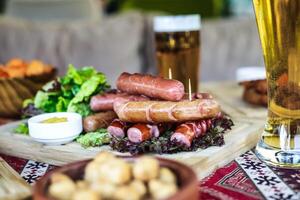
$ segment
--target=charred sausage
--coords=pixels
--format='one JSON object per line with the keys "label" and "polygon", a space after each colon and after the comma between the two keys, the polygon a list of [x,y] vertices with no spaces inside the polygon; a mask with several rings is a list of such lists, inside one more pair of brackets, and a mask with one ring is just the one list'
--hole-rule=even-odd
{"label": "charred sausage", "polygon": [[117,81],[117,88],[122,91],[131,94],[135,94],[148,96],[148,97],[160,99],[172,101],[177,101],[181,100],[184,95],[184,85],[179,81],[170,79],[166,79],[149,75],[145,75],[136,73],[134,74],[130,74],[125,72],[120,75]]}
{"label": "charred sausage", "polygon": [[[196,137],[202,136],[203,135],[212,127],[212,123],[211,119],[205,119],[207,120],[203,120],[195,122],[194,122],[196,129]],[[217,116],[220,114],[219,112]]]}
{"label": "charred sausage", "polygon": [[179,102],[161,101],[151,101],[135,102],[131,101],[127,102],[117,99],[114,104],[114,110],[122,121],[137,123],[137,122],[146,123],[176,122],[180,122],[200,120],[200,119],[207,118],[215,117],[220,111],[220,106],[215,100],[211,99],[198,99],[191,101],[184,100]]}
{"label": "charred sausage", "polygon": [[166,126],[161,124],[155,125],[148,124],[142,123],[137,123],[128,129],[127,134],[128,138],[131,142],[138,143],[145,141],[153,137],[159,137],[161,132],[165,131]]}
{"label": "charred sausage", "polygon": [[111,93],[113,92],[107,92],[109,93],[100,94],[96,95],[91,98],[90,105],[91,109],[95,112],[102,111],[113,110],[113,104],[116,98],[122,97],[122,98],[132,101],[142,101],[149,100],[149,98],[144,96],[138,95],[131,95],[124,93],[117,92]]}
{"label": "charred sausage", "polygon": [[128,129],[127,134],[128,138],[131,142],[138,143],[142,142],[151,138],[153,134],[155,127],[157,130],[157,126],[156,125],[152,125],[140,123],[137,123]]}
{"label": "charred sausage", "polygon": [[102,128],[106,128],[113,120],[114,119],[118,117],[114,111],[108,111],[106,112],[102,112],[89,116],[85,118],[84,117],[83,123],[84,131],[87,132],[92,132],[97,130],[98,129]]}
{"label": "charred sausage", "polygon": [[112,136],[116,137],[121,138],[125,137],[126,131],[128,127],[128,125],[124,122],[118,119],[114,119],[107,129],[108,133]]}
{"label": "charred sausage", "polygon": [[196,135],[195,128],[192,123],[187,123],[189,124],[182,124],[177,127],[175,131],[172,135],[171,137],[171,141],[175,141],[184,145],[188,147],[190,147],[192,143],[192,142]]}
{"label": "charred sausage", "polygon": [[211,119],[207,119],[203,120],[183,123],[176,127],[175,131],[174,132],[171,137],[171,141],[175,141],[184,145],[188,147],[190,147],[192,142],[194,138],[204,135],[212,126],[212,122]]}

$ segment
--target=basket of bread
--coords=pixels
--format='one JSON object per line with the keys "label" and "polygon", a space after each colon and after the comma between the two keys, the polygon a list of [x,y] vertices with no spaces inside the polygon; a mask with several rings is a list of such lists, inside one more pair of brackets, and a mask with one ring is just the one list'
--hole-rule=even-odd
{"label": "basket of bread", "polygon": [[54,78],[56,71],[53,67],[39,60],[33,60],[27,61],[17,58],[9,60],[6,64],[0,64],[0,117],[19,117],[21,113],[22,104],[25,99],[32,98],[38,90],[42,88],[43,85]]}

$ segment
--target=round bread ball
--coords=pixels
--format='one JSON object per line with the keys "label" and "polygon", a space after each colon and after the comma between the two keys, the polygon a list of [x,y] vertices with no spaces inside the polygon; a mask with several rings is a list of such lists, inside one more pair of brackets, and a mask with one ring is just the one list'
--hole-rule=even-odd
{"label": "round bread ball", "polygon": [[87,189],[89,186],[88,182],[87,182],[83,180],[80,180],[76,182],[76,187],[79,189]]}
{"label": "round bread ball", "polygon": [[71,181],[73,180],[66,175],[61,173],[53,173],[51,176],[51,183],[55,183],[65,181]]}
{"label": "round bread ball", "polygon": [[93,161],[89,163],[88,163],[85,169],[84,179],[90,183],[98,181],[101,177],[100,166],[99,164]]}
{"label": "round bread ball", "polygon": [[117,189],[115,192],[114,197],[115,200],[140,200],[142,196],[132,187],[128,186],[122,186],[118,188]]}
{"label": "round bread ball", "polygon": [[72,200],[101,200],[101,198],[98,193],[90,189],[81,189],[83,190],[79,190],[74,193],[72,197]]}
{"label": "round bread ball", "polygon": [[111,159],[115,159],[116,158],[115,155],[109,152],[103,151],[104,152],[100,152],[99,155],[98,153],[94,159],[95,162],[100,163],[105,162]]}
{"label": "round bread ball", "polygon": [[100,180],[109,182],[110,183],[119,185],[122,184],[129,182],[132,176],[131,167],[131,165],[125,161],[121,159],[113,159],[109,160],[100,166],[100,175],[101,179]]}
{"label": "round bread ball", "polygon": [[164,199],[168,198],[173,195],[177,192],[177,185],[163,182],[158,180],[151,180],[149,183],[149,189],[151,196],[155,199]]}
{"label": "round bread ball", "polygon": [[135,190],[142,196],[143,196],[147,193],[147,189],[145,185],[142,181],[138,180],[135,180],[131,182],[129,186],[133,188]]}
{"label": "round bread ball", "polygon": [[101,197],[105,199],[112,199],[116,190],[116,185],[106,182],[102,181],[97,181],[99,182],[93,182],[91,185],[91,189],[95,191],[100,194]]}
{"label": "round bread ball", "polygon": [[176,177],[172,171],[169,169],[164,167],[160,169],[159,174],[159,178],[162,182],[176,184]]}
{"label": "round bread ball", "polygon": [[133,166],[133,174],[136,179],[143,181],[148,181],[157,177],[158,177],[159,169],[159,163],[157,160],[157,159],[146,156],[145,156],[138,159],[137,160]]}
{"label": "round bread ball", "polygon": [[51,180],[52,184],[49,187],[49,194],[56,199],[61,200],[65,200],[70,199],[70,198],[76,190],[76,186],[74,182],[68,177],[65,175],[56,173],[52,175]]}

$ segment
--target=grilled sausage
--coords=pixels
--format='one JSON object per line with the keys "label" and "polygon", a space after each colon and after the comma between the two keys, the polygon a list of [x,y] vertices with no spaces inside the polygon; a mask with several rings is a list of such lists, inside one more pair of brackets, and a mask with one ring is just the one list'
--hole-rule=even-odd
{"label": "grilled sausage", "polygon": [[171,141],[175,141],[187,146],[188,147],[190,147],[192,142],[194,138],[204,135],[212,126],[212,124],[211,119],[207,119],[203,120],[183,123],[176,127],[175,131],[174,132],[171,137]]}
{"label": "grilled sausage", "polygon": [[161,101],[151,101],[135,102],[131,101],[127,102],[121,99],[117,99],[114,104],[114,110],[117,114],[120,120],[128,122],[138,123],[136,122],[147,123],[175,122],[181,122],[199,120],[204,118],[208,118],[215,117],[220,111],[220,106],[215,100],[211,99],[198,99],[191,101],[184,100],[179,102]]}
{"label": "grilled sausage", "polygon": [[128,129],[127,134],[128,138],[131,142],[138,143],[142,142],[149,139],[153,136],[155,131],[156,131],[157,133],[158,129],[156,125],[152,125],[141,123],[137,123]]}
{"label": "grilled sausage", "polygon": [[106,128],[113,120],[114,119],[118,117],[114,111],[105,111],[107,112],[102,112],[89,116],[85,118],[84,117],[83,123],[83,127],[85,132],[92,132],[97,130],[98,129],[102,128]]}
{"label": "grilled sausage", "polygon": [[182,124],[177,127],[175,131],[172,135],[171,137],[171,141],[177,141],[179,143],[183,144],[188,147],[190,147],[192,143],[192,142],[196,135],[195,128],[193,125],[194,124],[187,123],[189,124]]}
{"label": "grilled sausage", "polygon": [[171,124],[162,123],[154,125],[142,123],[137,123],[128,129],[127,134],[128,138],[131,142],[138,143],[145,141],[153,137],[159,137],[161,133],[163,133],[167,128],[168,130]]}
{"label": "grilled sausage", "polygon": [[117,81],[117,88],[122,91],[131,94],[135,94],[148,96],[148,97],[160,99],[172,101],[177,101],[181,100],[184,95],[184,85],[179,81],[170,79],[166,79],[149,75],[145,75],[134,73],[136,74],[130,74],[125,72],[120,75]]}
{"label": "grilled sausage", "polygon": [[91,98],[90,105],[91,109],[95,112],[102,111],[113,110],[113,104],[116,98],[121,97],[128,100],[133,101],[142,101],[149,100],[149,98],[144,96],[138,95],[131,95],[124,93],[117,92],[111,93],[113,92],[107,92],[109,93],[100,94],[96,95]]}
{"label": "grilled sausage", "polygon": [[112,136],[116,137],[121,138],[125,137],[126,131],[128,127],[128,125],[124,122],[118,119],[114,119],[107,129],[108,133]]}

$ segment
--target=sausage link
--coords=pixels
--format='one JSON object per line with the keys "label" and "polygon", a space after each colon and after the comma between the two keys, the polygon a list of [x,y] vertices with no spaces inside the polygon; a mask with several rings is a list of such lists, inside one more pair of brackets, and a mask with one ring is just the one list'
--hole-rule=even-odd
{"label": "sausage link", "polygon": [[117,116],[115,112],[113,111],[105,111],[107,112],[102,112],[89,116],[85,118],[84,117],[83,123],[83,127],[85,132],[92,132],[97,130],[98,129],[102,128],[106,128]]}
{"label": "sausage link", "polygon": [[90,103],[91,110],[95,111],[94,112],[110,110],[113,110],[113,104],[116,99],[120,97],[129,101],[142,101],[149,100],[149,98],[144,96],[138,95],[131,95],[124,93],[117,92],[113,93],[109,92],[108,93],[100,94],[96,95],[91,98]]}
{"label": "sausage link", "polygon": [[128,129],[127,134],[128,138],[131,142],[138,143],[145,141],[149,139],[153,136],[154,129],[158,130],[156,125],[152,125],[140,123],[137,123]]}
{"label": "sausage link", "polygon": [[108,133],[112,136],[120,138],[124,138],[125,136],[126,130],[128,127],[128,125],[124,122],[118,119],[114,119],[107,129]]}
{"label": "sausage link", "polygon": [[148,97],[160,99],[172,101],[177,101],[181,100],[184,95],[184,86],[179,80],[166,79],[149,75],[145,75],[136,73],[134,74],[130,74],[125,72],[120,75],[117,81],[117,88],[122,91],[131,94],[135,94],[148,96]]}
{"label": "sausage link", "polygon": [[185,124],[180,124],[176,129],[174,133],[173,133],[171,137],[171,141],[175,141],[184,145],[188,147],[190,147],[194,138],[195,138],[196,134],[194,125],[190,123],[187,124],[183,123]]}
{"label": "sausage link", "polygon": [[116,100],[114,104],[114,110],[122,121],[137,123],[137,122],[146,123],[176,122],[194,121],[199,120],[205,118],[211,118],[216,116],[220,111],[220,106],[215,100],[211,99],[195,99],[197,100],[189,101],[172,102],[168,101],[154,101],[132,102],[134,101],[127,102]]}

